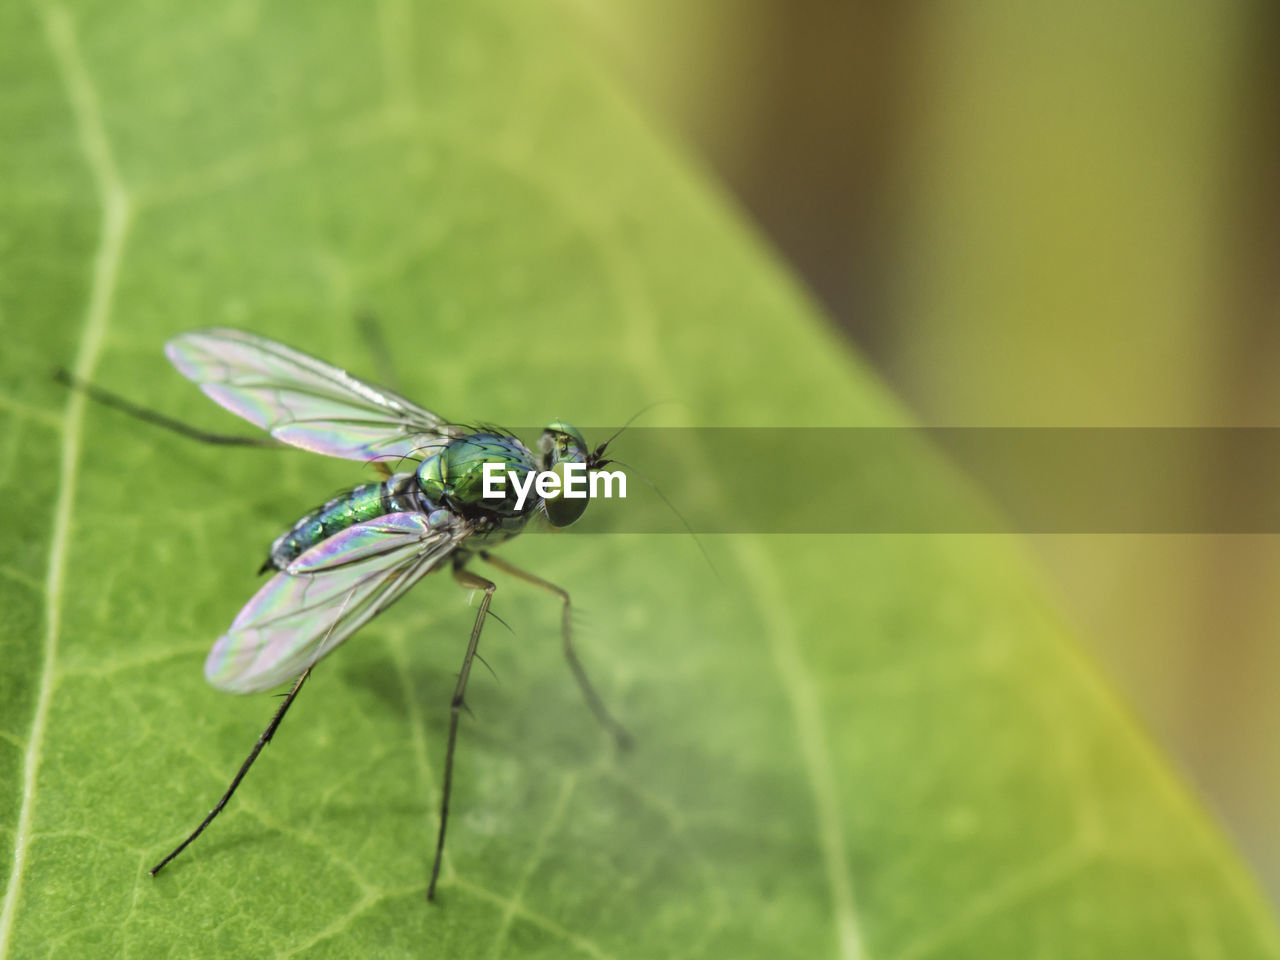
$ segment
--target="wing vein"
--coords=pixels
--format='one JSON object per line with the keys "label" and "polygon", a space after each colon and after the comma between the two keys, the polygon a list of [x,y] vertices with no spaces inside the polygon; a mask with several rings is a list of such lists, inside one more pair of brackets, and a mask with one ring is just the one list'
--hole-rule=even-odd
{"label": "wing vein", "polygon": [[326,455],[348,459],[367,460],[371,454],[412,456],[438,447],[459,434],[460,429],[395,392],[368,383],[340,369],[287,346],[243,331],[224,328],[210,328],[177,335],[166,344],[166,354],[177,369],[219,405],[265,430],[281,442]]}
{"label": "wing vein", "polygon": [[[424,515],[406,512],[360,523],[317,544],[265,584],[243,608],[227,632],[216,641],[206,662],[206,678],[217,688],[239,693],[260,692],[294,677],[324,657],[397,600],[418,580],[442,563],[474,529],[471,524],[454,516],[429,526]],[[336,613],[329,612],[341,601]]]}

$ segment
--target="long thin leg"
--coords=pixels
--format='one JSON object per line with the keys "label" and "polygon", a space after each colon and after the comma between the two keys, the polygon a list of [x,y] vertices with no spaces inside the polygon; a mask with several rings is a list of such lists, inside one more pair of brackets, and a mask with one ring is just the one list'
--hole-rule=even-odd
{"label": "long thin leg", "polygon": [[452,783],[453,764],[459,721],[472,662],[475,657],[480,635],[496,586],[493,582],[462,568],[455,568],[454,579],[465,588],[483,591],[483,596],[468,644],[451,702],[450,719],[444,771],[439,827],[435,855],[427,895],[427,900],[433,900],[442,861]]}
{"label": "long thin leg", "polygon": [[[361,310],[356,317],[356,322],[379,376],[379,382],[397,391],[401,390],[400,382],[380,323],[372,312]],[[383,479],[388,479],[393,475],[393,471],[386,461],[374,460],[369,462]]]}
{"label": "long thin leg", "polygon": [[619,749],[627,750],[632,746],[633,740],[628,732],[609,712],[589,679],[576,654],[572,639],[571,603],[569,594],[565,590],[486,551],[480,551],[479,555],[485,561],[499,570],[540,588],[558,597],[563,603],[562,622],[563,650],[570,667],[595,718],[614,738]]}
{"label": "long thin leg", "polygon": [[205,431],[133,402],[119,395],[77,378],[64,369],[54,370],[55,380],[73,389],[80,390],[94,400],[104,405],[121,411],[140,420],[169,430],[185,437],[207,444],[230,446],[279,447],[280,443],[270,436],[252,436],[219,434]]}
{"label": "long thin leg", "polygon": [[205,818],[188,837],[148,872],[153,877],[197,838],[224,808],[266,744],[270,742],[288,710],[313,669],[308,667],[298,678],[236,774],[228,788],[217,803]]}
{"label": "long thin leg", "polygon": [[356,321],[367,349],[372,357],[380,382],[390,388],[399,391],[401,387],[389,347],[381,326],[376,317],[371,311],[362,310],[357,314]]}

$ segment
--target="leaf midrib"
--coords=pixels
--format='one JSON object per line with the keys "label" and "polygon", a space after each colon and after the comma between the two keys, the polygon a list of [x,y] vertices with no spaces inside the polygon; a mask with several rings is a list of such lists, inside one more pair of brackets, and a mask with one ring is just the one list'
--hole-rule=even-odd
{"label": "leaf midrib", "polygon": [[[83,327],[72,370],[79,379],[90,379],[97,363],[105,337],[130,218],[130,198],[119,176],[98,101],[79,49],[71,16],[57,4],[38,7],[56,70],[66,92],[78,141],[97,191],[100,205],[99,243],[92,259],[92,278]],[[61,421],[60,463],[45,585],[45,632],[36,702],[23,760],[22,794],[14,836],[11,869],[0,914],[0,960],[8,956],[20,898],[26,855],[31,839],[40,763],[56,674],[63,594],[87,399],[82,392],[71,391]]]}

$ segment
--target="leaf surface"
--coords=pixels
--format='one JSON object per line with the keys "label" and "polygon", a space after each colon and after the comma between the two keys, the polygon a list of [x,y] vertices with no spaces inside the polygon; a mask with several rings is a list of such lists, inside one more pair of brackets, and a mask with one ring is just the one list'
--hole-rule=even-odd
{"label": "leaf surface", "polygon": [[[450,691],[473,614],[452,582],[432,576],[323,664],[223,817],[156,881],[145,873],[211,806],[274,708],[271,698],[218,694],[201,677],[204,652],[256,588],[254,572],[272,536],[333,492],[369,478],[356,466],[295,451],[205,448],[69,394],[48,377],[55,365],[213,431],[242,429],[167,366],[160,345],[180,330],[239,325],[380,380],[353,316],[377,313],[405,394],[448,417],[529,426],[561,417],[582,425],[618,423],[653,400],[683,400],[668,423],[786,426],[901,423],[896,406],[717,195],[646,126],[577,43],[554,5],[385,4],[9,5],[0,11],[3,245],[0,428],[5,548],[0,570],[0,958],[113,956],[870,957],[1280,957],[1275,928],[1239,861],[1083,661],[1015,541],[991,537],[720,537],[708,541],[719,579],[687,538],[655,535],[523,536],[504,555],[573,592],[581,653],[608,702],[638,739],[635,752],[619,757],[591,719],[559,654],[557,603],[501,575],[496,607],[513,632],[490,623],[482,647],[499,678],[473,674],[439,904],[425,904]],[[751,471],[775,451],[743,450],[739,463],[704,463],[689,449],[690,470]]]}

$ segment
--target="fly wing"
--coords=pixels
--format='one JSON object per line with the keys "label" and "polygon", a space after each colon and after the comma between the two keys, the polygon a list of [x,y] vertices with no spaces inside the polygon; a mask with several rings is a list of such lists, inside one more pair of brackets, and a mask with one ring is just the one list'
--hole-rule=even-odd
{"label": "fly wing", "polygon": [[355,525],[313,547],[265,584],[238,614],[228,631],[216,641],[206,661],[205,674],[211,685],[229,692],[246,693],[265,691],[299,675],[402,595],[415,582],[438,566],[473,531],[470,523],[456,516],[436,513],[434,523],[421,513],[396,513]]}
{"label": "fly wing", "polygon": [[166,354],[175,367],[218,404],[265,430],[284,443],[329,456],[357,460],[426,456],[460,433],[460,429],[393,392],[369,384],[340,369],[282,344],[232,329],[208,329],[181,334],[166,343]]}

